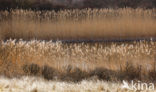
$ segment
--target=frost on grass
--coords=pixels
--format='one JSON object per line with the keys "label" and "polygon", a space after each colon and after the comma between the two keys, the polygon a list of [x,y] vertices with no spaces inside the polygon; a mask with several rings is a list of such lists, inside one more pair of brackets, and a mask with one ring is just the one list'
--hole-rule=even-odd
{"label": "frost on grass", "polygon": [[[107,82],[103,81],[85,80],[82,81],[78,83],[69,82],[53,81],[47,81],[41,78],[35,77],[23,77],[19,79],[17,78],[9,79],[2,77],[0,77],[0,92],[124,92],[122,91],[127,92],[131,91],[127,89],[122,89],[120,83]],[[131,92],[133,92],[132,90]]]}

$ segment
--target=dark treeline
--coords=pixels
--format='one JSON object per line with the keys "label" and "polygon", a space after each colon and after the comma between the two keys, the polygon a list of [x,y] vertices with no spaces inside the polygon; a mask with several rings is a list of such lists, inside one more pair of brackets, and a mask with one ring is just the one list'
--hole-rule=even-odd
{"label": "dark treeline", "polygon": [[127,7],[134,8],[146,8],[144,9],[156,8],[156,0],[0,0],[0,10],[3,10],[18,9],[16,8],[21,9],[28,9],[43,10],[47,10],[56,9],[54,10],[64,9],[81,8],[123,8]]}
{"label": "dark treeline", "polygon": [[127,7],[134,8],[147,8],[145,9],[149,8],[147,9],[151,8],[155,8],[156,6],[156,0],[85,0],[84,3],[85,6],[87,7],[96,8],[94,7],[101,8],[123,8]]}
{"label": "dark treeline", "polygon": [[65,5],[61,4],[54,4],[54,3],[47,0],[0,0],[0,10],[4,10],[17,9],[28,9],[43,10],[58,9],[62,8],[66,8]]}

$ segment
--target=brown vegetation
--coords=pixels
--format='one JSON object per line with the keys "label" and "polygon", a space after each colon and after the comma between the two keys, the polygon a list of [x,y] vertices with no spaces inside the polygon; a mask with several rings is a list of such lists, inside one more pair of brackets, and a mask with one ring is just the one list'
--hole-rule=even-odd
{"label": "brown vegetation", "polygon": [[[0,47],[0,75],[4,75],[10,77],[17,77],[25,75],[36,76],[41,76],[48,80],[53,80],[76,81],[80,81],[84,79],[99,79],[109,81],[134,80],[151,81],[155,81],[156,72],[155,67],[156,43],[151,40],[150,42],[143,41],[143,42],[111,43],[71,43],[67,43],[48,41],[46,40],[78,40],[83,39],[87,40],[106,39],[129,39],[148,38],[156,36],[156,16],[155,9],[148,10],[138,9],[131,9],[128,8],[124,9],[119,9],[115,10],[111,9],[99,9],[67,10],[55,12],[56,11],[38,11],[24,10],[0,11],[0,40],[1,38]],[[12,39],[18,39],[16,40],[10,40]]]}
{"label": "brown vegetation", "polygon": [[0,74],[9,77],[18,77],[26,75],[33,76],[41,76],[49,80],[75,81],[75,82],[80,81],[84,79],[97,79],[109,81],[135,80],[148,81],[155,81],[155,55],[156,43],[151,41],[151,42],[143,42],[121,43],[87,43],[67,44],[59,42],[53,43],[55,42],[35,41],[36,40],[28,41],[21,41],[9,40],[6,42],[1,42],[0,51]]}
{"label": "brown vegetation", "polygon": [[155,9],[150,10],[136,9],[131,9],[128,8],[124,9],[119,9],[115,10],[111,9],[96,9],[90,10],[92,9],[74,10],[66,10],[57,12],[53,11],[41,11],[21,10],[13,10],[10,12],[4,11],[0,12],[0,37],[4,40],[12,38],[13,39],[20,39],[29,40],[33,39],[46,40],[74,40],[87,39],[91,40],[100,39],[120,39],[131,38],[135,39],[140,38],[155,37],[156,35],[156,16]]}

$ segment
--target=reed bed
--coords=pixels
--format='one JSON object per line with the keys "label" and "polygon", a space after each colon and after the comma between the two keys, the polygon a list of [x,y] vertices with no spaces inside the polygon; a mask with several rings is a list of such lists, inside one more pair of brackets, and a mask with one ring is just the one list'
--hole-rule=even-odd
{"label": "reed bed", "polygon": [[[124,76],[131,76],[129,75],[133,74],[138,77],[133,77],[131,78],[133,79],[137,79],[146,81],[146,79],[152,81],[150,80],[155,80],[155,55],[156,43],[152,41],[150,42],[143,41],[139,42],[121,43],[78,43],[68,44],[60,42],[45,41],[33,40],[29,41],[17,40],[7,40],[6,42],[2,41],[0,45],[0,71],[1,75],[4,75],[10,77],[16,77],[25,75],[29,75],[28,71],[34,75],[38,76],[42,76],[49,80],[50,79],[57,79],[66,80],[66,76],[74,77],[73,81],[78,80],[76,81],[80,81],[75,78],[85,79],[83,78],[89,78],[93,76],[95,76],[99,74],[99,78],[106,80],[107,80],[107,76],[106,79],[105,77],[101,77],[100,74],[106,73],[106,76],[110,75],[111,79],[109,77],[108,80],[113,80],[114,81],[119,80],[119,81],[123,79],[121,78],[125,78]],[[48,74],[53,74],[48,77],[47,78]],[[128,72],[130,72],[129,74],[123,75]],[[111,72],[107,75],[107,71]],[[132,79],[128,77],[128,79],[126,80]],[[80,76],[82,74],[81,78]],[[95,73],[98,72],[100,73]]]}
{"label": "reed bed", "polygon": [[[156,34],[156,10],[154,9],[147,10],[139,9],[134,9],[127,8],[123,9],[84,9],[80,10],[76,9],[71,10],[51,11],[42,11],[22,10],[0,11],[0,75],[10,78],[20,78],[14,81],[25,83],[24,81],[26,77],[20,80],[23,76],[31,76],[42,77],[50,84],[48,80],[58,81],[66,82],[64,86],[69,87],[68,85],[76,87],[79,89],[84,85],[83,80],[85,80],[92,85],[87,87],[92,88],[93,83],[87,80],[99,80],[101,86],[106,84],[101,81],[121,82],[119,81],[126,80],[128,81],[133,80],[139,80],[147,82],[156,82],[156,43],[151,38],[151,41],[127,42],[105,42],[97,43],[99,42],[91,43],[64,43],[58,40],[98,40],[127,39],[131,39],[148,38],[152,37],[155,38]],[[9,85],[7,83],[14,80],[0,78],[0,89],[0,90],[5,88],[1,86],[2,83]],[[116,85],[115,90],[120,91],[118,84],[114,84]],[[40,79],[36,79],[45,85],[45,83]],[[59,83],[56,88],[57,92],[60,87]],[[104,91],[109,90],[109,89],[101,87]],[[8,88],[12,89],[10,85],[5,87],[6,89]],[[37,85],[38,88],[33,91],[40,90],[39,86]],[[76,83],[74,84],[70,84],[71,81]],[[82,81],[80,84],[75,84],[81,81]],[[46,86],[51,89],[52,86]],[[98,81],[97,84],[95,88],[98,87]],[[91,90],[89,89],[83,89],[81,90]],[[19,89],[24,87],[19,86]],[[106,86],[110,87],[107,83]],[[33,78],[27,78],[31,80]],[[28,88],[32,88],[29,85]],[[68,83],[65,81],[70,81]],[[16,88],[18,86],[15,84]]]}
{"label": "reed bed", "polygon": [[146,10],[140,9],[136,9],[127,8],[123,9],[81,9],[83,10],[75,9],[71,10],[51,11],[39,11],[25,10],[21,10],[1,11],[0,14],[0,34],[1,39],[5,40],[10,38],[15,39],[19,39],[21,38],[27,40],[35,39],[44,40],[84,40],[109,39],[114,39],[118,38],[122,39],[129,38],[133,38],[138,39],[136,38],[155,37],[156,35],[156,19],[155,21],[156,17],[155,9]]}

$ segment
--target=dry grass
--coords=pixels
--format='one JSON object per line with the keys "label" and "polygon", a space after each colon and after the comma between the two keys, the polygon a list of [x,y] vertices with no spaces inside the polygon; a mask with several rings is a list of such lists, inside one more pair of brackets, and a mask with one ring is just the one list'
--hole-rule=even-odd
{"label": "dry grass", "polygon": [[[91,40],[102,39],[116,39],[120,38],[127,39],[133,38],[134,39],[150,37],[156,37],[156,16],[155,9],[151,10],[134,9],[130,9],[120,9],[116,10],[108,9],[97,9],[89,10],[91,9],[75,10],[66,10],[57,12],[53,11],[42,11],[20,10],[12,10],[11,12],[3,11],[0,12],[0,36],[1,40],[0,45],[0,75],[6,76],[10,78],[14,77],[29,76],[39,76],[44,78],[48,80],[70,81],[77,82],[84,80],[84,79],[112,81],[133,80],[139,80],[147,82],[156,82],[156,42],[150,41],[130,42],[114,43],[116,42],[94,43],[63,43],[58,41],[56,42],[49,41],[58,39],[61,40],[72,40],[87,39]],[[77,84],[72,84],[79,89],[81,88],[81,84],[77,87]],[[105,89],[104,87],[99,89]],[[44,84],[45,86],[44,82],[40,82]],[[11,40],[16,39],[18,40]],[[22,80],[15,80],[18,81]]]}
{"label": "dry grass", "polygon": [[125,9],[119,9],[115,10],[111,9],[96,9],[90,10],[92,9],[72,10],[65,10],[56,12],[54,11],[36,11],[26,10],[12,10],[11,12],[3,11],[0,12],[0,28],[1,36],[0,34],[1,39],[7,39],[12,38],[19,39],[21,38],[27,40],[33,39],[49,40],[53,39],[54,40],[59,39],[64,40],[69,39],[67,40],[78,39],[89,39],[93,40],[98,39],[106,39],[127,38],[132,38],[151,37],[155,37],[156,35],[156,19],[155,21],[156,16],[155,9],[150,10],[136,9],[131,9],[127,8]]}
{"label": "dry grass", "polygon": [[41,78],[35,77],[28,77],[16,78],[10,79],[2,77],[0,77],[0,91],[3,92],[22,92],[20,91],[25,92],[155,92],[156,90],[135,90],[125,89],[121,88],[122,84],[118,82],[111,82],[90,80],[84,80],[78,83],[68,82],[52,81],[48,81]]}
{"label": "dry grass", "polygon": [[[3,92],[22,92],[20,91],[25,92],[113,92],[111,91],[116,92],[135,92],[137,91],[133,91],[122,89],[121,88],[121,84],[119,83],[113,83],[102,81],[93,81],[95,80],[89,81],[85,80],[79,83],[66,82],[54,81],[47,81],[43,79],[34,77],[23,77],[19,79],[16,78],[10,79],[2,77],[0,79],[0,91]],[[146,92],[147,91],[140,91],[142,92]],[[147,92],[152,92],[153,91],[149,91]]]}
{"label": "dry grass", "polygon": [[145,41],[141,42],[123,43],[87,43],[67,44],[59,42],[43,41],[31,40],[33,41],[25,41],[21,40],[19,41],[13,40],[9,40],[5,42],[1,42],[0,51],[0,71],[1,75],[6,75],[4,76],[12,77],[16,76],[17,77],[21,75],[31,75],[42,76],[47,79],[54,79],[74,81],[79,81],[86,78],[90,78],[94,76],[98,77],[97,79],[112,81],[119,81],[124,79],[128,80],[135,79],[139,80],[148,81],[155,80],[155,55],[156,43],[151,41],[150,43]]}

